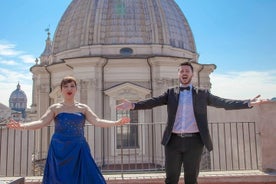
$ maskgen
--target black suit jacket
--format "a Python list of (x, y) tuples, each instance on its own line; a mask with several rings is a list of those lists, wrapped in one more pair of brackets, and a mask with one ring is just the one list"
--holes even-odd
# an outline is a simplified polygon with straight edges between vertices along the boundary
[[(213, 148), (213, 145), (211, 139), (208, 126), (207, 113), (207, 106), (213, 106), (219, 108), (223, 108), (227, 110), (251, 108), (248, 106), (249, 100), (233, 100), (221, 98), (213, 95), (207, 90), (196, 89), (195, 87), (192, 88), (193, 104), (194, 112), (197, 125), (200, 132), (200, 135), (203, 143), (210, 152)], [(175, 87), (169, 89), (161, 95), (157, 97), (155, 97), (141, 101), (135, 103), (135, 107), (134, 110), (145, 109), (150, 109), (157, 106), (167, 105), (167, 114), (168, 112), (167, 124), (164, 133), (163, 132), (162, 144), (165, 145), (169, 142), (175, 120), (177, 110), (178, 106), (179, 96), (179, 91), (180, 93), (179, 87)]]

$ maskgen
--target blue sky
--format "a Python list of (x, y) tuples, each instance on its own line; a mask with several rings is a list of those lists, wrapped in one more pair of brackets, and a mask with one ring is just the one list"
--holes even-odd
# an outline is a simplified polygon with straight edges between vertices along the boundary
[[(199, 63), (206, 64), (214, 64), (218, 67), (210, 76), (212, 85), (211, 92), (216, 95), (227, 98), (242, 99), (252, 98), (258, 94), (261, 94), (263, 98), (271, 98), (276, 96), (276, 10), (276, 0), (211, 0), (207, 1), (197, 0), (176, 0), (188, 21), (193, 32), (199, 57)], [(21, 89), (25, 91), (28, 98), (28, 107), (31, 103), (32, 75), (28, 69), (34, 64), (35, 58), (39, 57), (44, 49), (47, 36), (45, 29), (50, 28), (52, 38), (57, 25), (61, 17), (71, 0), (60, 0), (56, 1), (50, 0), (30, 0), (26, 1), (2, 1), (0, 8), (0, 20), (1, 24), (0, 35), (0, 102), (8, 106), (9, 95), (15, 90), (18, 82), (21, 84)]]

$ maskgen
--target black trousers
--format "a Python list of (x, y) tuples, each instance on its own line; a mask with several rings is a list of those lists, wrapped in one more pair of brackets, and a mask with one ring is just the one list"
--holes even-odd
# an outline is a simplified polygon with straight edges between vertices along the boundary
[(174, 134), (173, 133), (169, 142), (165, 147), (165, 167), (166, 175), (165, 184), (178, 184), (179, 179), (181, 172), (182, 164), (184, 169), (184, 178), (185, 184), (197, 184), (197, 178), (199, 173), (201, 157), (203, 150), (203, 144), (199, 135), (194, 137), (188, 137), (182, 138)]

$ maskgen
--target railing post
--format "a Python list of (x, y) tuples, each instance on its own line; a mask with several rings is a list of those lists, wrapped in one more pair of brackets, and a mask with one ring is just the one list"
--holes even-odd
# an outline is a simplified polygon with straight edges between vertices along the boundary
[(276, 140), (276, 132), (275, 134), (276, 126), (276, 102), (271, 102), (273, 103), (263, 104), (258, 107), (260, 112), (259, 114), (260, 118), (259, 125), (260, 136), (262, 165), (261, 166), (262, 171), (267, 172), (271, 172), (276, 171)]

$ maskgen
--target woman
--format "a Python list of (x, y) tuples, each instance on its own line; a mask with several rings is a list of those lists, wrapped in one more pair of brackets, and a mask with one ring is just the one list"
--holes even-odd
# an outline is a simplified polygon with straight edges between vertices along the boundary
[(74, 97), (77, 91), (77, 86), (75, 78), (71, 77), (65, 77), (61, 82), (61, 90), (64, 100), (63, 102), (51, 105), (43, 116), (37, 121), (25, 123), (21, 123), (11, 120), (7, 125), (7, 127), (17, 129), (25, 129), (32, 130), (44, 127), (50, 124), (54, 119), (55, 125), (55, 131), (52, 137), (48, 152), (43, 178), (43, 184), (106, 184), (105, 180), (98, 168), (91, 155), (89, 146), (84, 136), (84, 128), (85, 120), (96, 126), (103, 127), (109, 127), (119, 125), (124, 125), (131, 120), (127, 117), (123, 117), (122, 119), (115, 121), (111, 121), (98, 118), (96, 114), (86, 105), (75, 101)]

